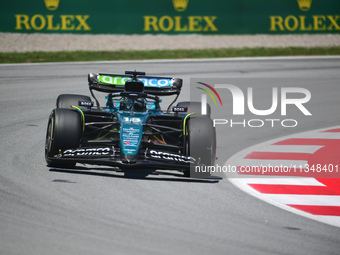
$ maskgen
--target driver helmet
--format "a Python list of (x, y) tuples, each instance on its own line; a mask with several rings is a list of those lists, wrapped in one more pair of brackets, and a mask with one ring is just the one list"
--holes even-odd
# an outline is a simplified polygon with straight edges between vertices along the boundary
[(145, 99), (141, 98), (139, 98), (135, 100), (134, 105), (134, 110), (137, 111), (146, 111), (146, 104)]

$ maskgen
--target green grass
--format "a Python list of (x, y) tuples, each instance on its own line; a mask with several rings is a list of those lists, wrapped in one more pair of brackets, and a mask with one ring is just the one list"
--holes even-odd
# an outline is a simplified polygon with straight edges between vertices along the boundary
[(306, 56), (329, 55), (340, 55), (340, 47), (321, 47), (315, 48), (293, 47), (286, 48), (267, 48), (219, 49), (187, 50), (163, 50), (141, 51), (85, 51), (63, 52), (38, 52), (16, 53), (0, 53), (0, 63), (28, 63), (51, 62), (93, 61), (131, 60), (158, 59), (206, 58), (221, 58), (244, 57), (275, 56)]

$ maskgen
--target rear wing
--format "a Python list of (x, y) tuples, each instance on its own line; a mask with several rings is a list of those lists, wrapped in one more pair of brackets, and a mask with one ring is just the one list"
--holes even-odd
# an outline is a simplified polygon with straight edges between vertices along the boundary
[[(182, 79), (176, 78), (163, 77), (143, 76), (138, 76), (138, 80), (142, 81), (144, 84), (144, 92), (150, 94), (158, 96), (171, 95), (179, 95), (181, 90), (182, 84)], [(108, 93), (121, 92), (125, 90), (125, 83), (133, 78), (133, 75), (106, 74), (98, 73), (91, 73), (88, 75), (88, 79), (90, 90), (95, 90)]]

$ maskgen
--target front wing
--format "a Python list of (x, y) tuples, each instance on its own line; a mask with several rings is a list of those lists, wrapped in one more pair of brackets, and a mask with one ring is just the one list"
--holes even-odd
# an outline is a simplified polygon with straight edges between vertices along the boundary
[(69, 149), (53, 157), (48, 158), (54, 161), (58, 161), (66, 163), (72, 162), (95, 165), (103, 165), (124, 168), (139, 168), (144, 167), (161, 169), (176, 170), (183, 170), (190, 169), (190, 166), (197, 161), (193, 158), (185, 155), (177, 154), (177, 153), (146, 149), (139, 152), (139, 157), (138, 161), (133, 163), (122, 160), (120, 156), (120, 150), (113, 147), (89, 147), (87, 148)]

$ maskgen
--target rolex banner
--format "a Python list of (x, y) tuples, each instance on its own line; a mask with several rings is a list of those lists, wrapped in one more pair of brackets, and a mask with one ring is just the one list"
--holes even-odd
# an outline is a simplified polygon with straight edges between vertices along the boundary
[(111, 0), (5, 0), (0, 11), (0, 32), (35, 33), (71, 33), (112, 34), (179, 34), (188, 33), (211, 34), (275, 34), (308, 33), (340, 33), (340, 0), (227, 0)]

